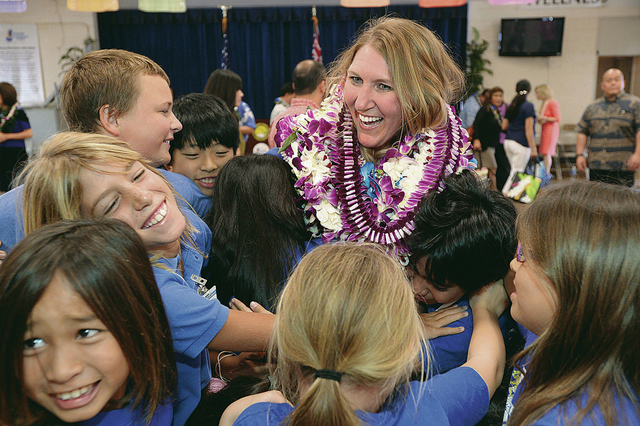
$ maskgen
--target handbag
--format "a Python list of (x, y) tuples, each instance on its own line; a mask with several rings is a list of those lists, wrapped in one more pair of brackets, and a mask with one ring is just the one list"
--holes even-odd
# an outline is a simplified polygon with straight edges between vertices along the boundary
[(514, 177), (506, 196), (512, 200), (528, 204), (533, 202), (540, 188), (546, 184), (550, 178), (547, 173), (543, 162), (538, 158), (530, 159), (523, 173), (517, 173)]

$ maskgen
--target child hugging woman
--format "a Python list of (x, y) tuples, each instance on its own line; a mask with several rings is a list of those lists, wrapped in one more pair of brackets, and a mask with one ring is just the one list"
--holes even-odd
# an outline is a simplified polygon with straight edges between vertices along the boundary
[(474, 330), (467, 363), (427, 381), (410, 381), (411, 376), (420, 364), (424, 328), (415, 307), (413, 292), (401, 265), (375, 245), (346, 243), (318, 247), (304, 257), (285, 286), (278, 303), (276, 324), (270, 347), (271, 367), (279, 390), (246, 397), (235, 402), (223, 414), (220, 425), (362, 425), (407, 425), (411, 424), (456, 425), (475, 425), (485, 414), (490, 398), (500, 382), (504, 363), (504, 346), (497, 319), (508, 304), (503, 286), (492, 286), (471, 299), (474, 315)]

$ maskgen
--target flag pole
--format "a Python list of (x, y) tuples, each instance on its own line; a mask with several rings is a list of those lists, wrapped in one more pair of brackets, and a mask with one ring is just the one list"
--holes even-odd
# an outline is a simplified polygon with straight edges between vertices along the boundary
[(312, 52), (312, 58), (316, 61), (322, 63), (323, 61), (322, 57), (322, 53), (319, 41), (319, 22), (318, 22), (316, 6), (314, 4), (312, 7), (313, 37)]
[(228, 20), (227, 13), (231, 6), (225, 5), (221, 5), (220, 8), (222, 12), (222, 23), (223, 43), (222, 56), (222, 60), (220, 68), (223, 69), (229, 69), (228, 44), (228, 38), (227, 34)]

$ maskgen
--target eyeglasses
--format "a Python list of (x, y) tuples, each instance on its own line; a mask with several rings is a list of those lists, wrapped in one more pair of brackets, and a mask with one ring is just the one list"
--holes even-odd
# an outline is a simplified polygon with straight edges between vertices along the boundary
[(519, 241), (516, 252), (516, 260), (520, 263), (524, 263), (526, 260), (522, 247), (522, 245)]

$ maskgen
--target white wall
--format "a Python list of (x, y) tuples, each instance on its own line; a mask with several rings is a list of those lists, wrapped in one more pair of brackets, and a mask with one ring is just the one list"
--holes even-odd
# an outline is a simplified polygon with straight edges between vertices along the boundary
[(54, 91), (54, 82), (59, 85), (61, 81), (59, 60), (69, 47), (76, 46), (82, 47), (83, 41), (87, 36), (97, 39), (97, 21), (94, 13), (69, 11), (66, 6), (66, 0), (27, 0), (27, 11), (22, 13), (0, 13), (0, 24), (36, 24), (37, 26), (43, 76), (45, 98)]
[[(477, 28), (482, 38), (491, 43), (485, 57), (490, 60), (494, 76), (485, 76), (484, 87), (501, 86), (505, 91), (505, 99), (510, 101), (515, 95), (515, 86), (518, 80), (525, 78), (534, 86), (545, 83), (553, 89), (562, 109), (563, 123), (568, 124), (577, 123), (585, 107), (594, 100), (596, 87), (600, 78), (597, 74), (598, 56), (613, 55), (631, 56), (640, 55), (640, 0), (537, 0), (537, 4), (516, 6), (490, 6), (486, 0), (469, 0), (469, 27)], [(564, 37), (561, 56), (540, 58), (498, 57), (498, 38), (502, 18), (545, 17), (543, 16), (565, 17)], [(538, 109), (541, 103), (533, 95), (528, 98)]]

